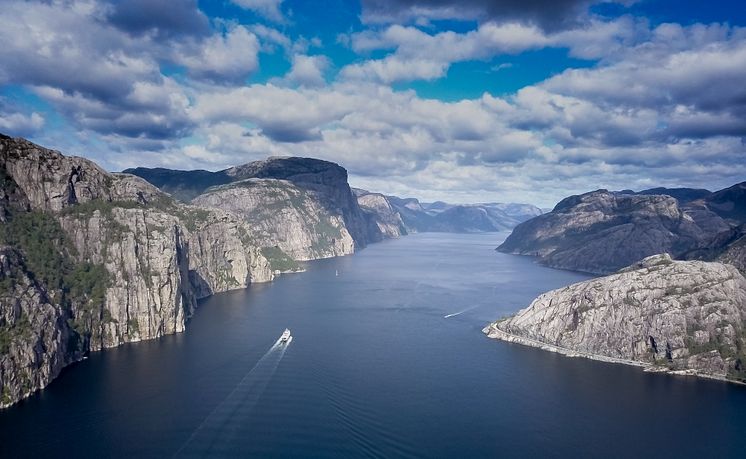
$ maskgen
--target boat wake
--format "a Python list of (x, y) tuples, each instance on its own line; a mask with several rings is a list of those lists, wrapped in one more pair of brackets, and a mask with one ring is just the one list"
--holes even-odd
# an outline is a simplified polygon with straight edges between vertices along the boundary
[(457, 316), (477, 308), (478, 306), (479, 305), (474, 305), (476, 306), (473, 306), (458, 312), (445, 315), (444, 317), (445, 319)]
[(266, 388), (276, 371), (280, 362), (293, 338), (293, 336), (279, 338), (273, 345), (246, 374), (233, 390), (208, 416), (196, 429), (180, 449), (175, 453), (174, 457), (197, 457), (229, 455), (230, 446), (243, 425), (247, 424), (254, 407), (260, 399)]

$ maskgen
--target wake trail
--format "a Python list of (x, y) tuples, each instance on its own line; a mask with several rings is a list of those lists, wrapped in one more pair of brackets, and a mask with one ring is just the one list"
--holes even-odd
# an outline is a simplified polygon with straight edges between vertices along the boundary
[(215, 449), (222, 449), (228, 446), (235, 437), (240, 427), (244, 425), (249, 418), (252, 410), (263, 394), (269, 382), (274, 375), (287, 348), (292, 341), (292, 337), (284, 344), (279, 339), (257, 362), (246, 374), (233, 390), (208, 416), (195, 430), (189, 438), (173, 457), (203, 457), (221, 453)]
[(470, 311), (480, 306), (476, 305), (474, 306), (473, 306), (458, 312), (445, 315), (444, 318), (449, 318), (457, 316), (469, 311)]

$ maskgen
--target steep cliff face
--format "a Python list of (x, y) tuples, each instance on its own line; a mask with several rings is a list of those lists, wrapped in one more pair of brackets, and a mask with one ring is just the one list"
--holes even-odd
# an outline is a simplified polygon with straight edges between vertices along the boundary
[(331, 214), (340, 214), (347, 230), (353, 239), (357, 248), (364, 248), (368, 242), (367, 224), (348, 183), (348, 175), (346, 169), (334, 163), (317, 159), (294, 157), (273, 157), (266, 160), (254, 162), (228, 169), (225, 173), (237, 180), (243, 180), (249, 178), (272, 179), (285, 180), (309, 192), (318, 199), (319, 204)]
[(51, 289), (34, 277), (25, 264), (22, 253), (8, 246), (2, 246), (0, 250), (0, 408), (9, 406), (16, 401), (26, 397), (39, 388), (47, 385), (61, 370), (65, 365), (80, 358), (81, 354), (76, 345), (76, 336), (68, 324), (71, 314), (55, 301), (62, 296), (62, 292), (56, 289)]
[[(295, 260), (304, 260), (348, 254), (357, 249), (365, 247), (369, 242), (380, 238), (380, 232), (369, 233), (368, 220), (361, 209), (347, 182), (347, 171), (339, 165), (330, 162), (310, 158), (288, 157), (273, 157), (266, 160), (254, 162), (216, 172), (137, 168), (125, 171), (145, 178), (161, 189), (183, 199), (191, 199), (195, 204), (237, 212), (253, 223), (258, 222), (256, 209), (261, 206), (261, 199), (267, 198), (272, 205), (285, 207), (284, 215), (292, 219), (286, 223), (279, 215), (267, 212), (265, 216), (270, 220), (261, 220), (262, 244), (288, 248)], [(301, 235), (292, 233), (292, 229), (303, 231), (314, 227), (306, 225), (298, 225), (297, 216), (311, 210), (322, 216), (317, 219), (323, 233), (320, 238), (311, 231)], [(283, 204), (280, 197), (296, 196), (296, 200), (304, 201), (303, 205)], [(230, 194), (236, 196), (240, 203), (230, 203), (219, 200), (217, 195), (226, 196)], [(248, 191), (250, 187), (263, 195), (254, 198)], [(353, 248), (349, 248), (349, 237), (353, 243)]]
[(517, 226), (498, 250), (508, 253), (537, 256), (547, 266), (604, 274), (612, 272), (653, 254), (665, 252), (678, 256), (705, 244), (717, 233), (729, 230), (730, 226), (720, 217), (706, 209), (681, 208), (677, 200), (667, 195), (627, 195), (601, 190), (564, 199), (551, 212), (532, 219)]
[(241, 216), (252, 228), (252, 235), (259, 246), (266, 249), (278, 247), (295, 260), (309, 260), (350, 254), (354, 252), (355, 242), (348, 230), (342, 211), (337, 207), (323, 204), (324, 197), (286, 180), (250, 178), (213, 188), (194, 199), (193, 203), (204, 208), (221, 208)]
[(357, 198), (358, 203), (363, 212), (368, 223), (368, 233), (371, 240), (376, 242), (384, 239), (397, 238), (402, 236), (408, 234), (406, 227), (401, 217), (400, 213), (395, 210), (387, 197), (379, 193), (372, 193), (365, 190), (357, 189), (353, 190)]
[(647, 366), (652, 369), (690, 372), (720, 378), (746, 381), (746, 279), (731, 265), (694, 261), (674, 261), (667, 255), (655, 255), (616, 274), (576, 284), (541, 295), (529, 306), (510, 318), (495, 322), (483, 330), (491, 337), (542, 348), (566, 354)]
[[(0, 239), (7, 261), (3, 284), (12, 285), (14, 290), (0, 298), (0, 328), (9, 345), (3, 347), (1, 371), (11, 377), (0, 376), (0, 393), (7, 394), (6, 405), (47, 384), (65, 364), (77, 360), (90, 351), (183, 331), (199, 297), (273, 279), (273, 268), (254, 241), (251, 227), (237, 216), (218, 210), (207, 210), (178, 203), (142, 179), (128, 175), (107, 173), (88, 160), (64, 156), (21, 139), (2, 137), (0, 141), (0, 167), (2, 183), (3, 223)], [(47, 333), (38, 339), (26, 332), (28, 323), (38, 325), (37, 333)], [(19, 376), (25, 368), (38, 375), (31, 379)], [(34, 349), (34, 366), (28, 367), (30, 349)], [(42, 341), (54, 335), (55, 343)], [(20, 305), (14, 298), (21, 298), (26, 306)], [(23, 298), (17, 288), (25, 288)]]

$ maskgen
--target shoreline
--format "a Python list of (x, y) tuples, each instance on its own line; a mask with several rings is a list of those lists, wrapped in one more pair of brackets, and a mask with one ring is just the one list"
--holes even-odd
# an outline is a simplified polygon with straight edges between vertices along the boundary
[(500, 329), (494, 321), (481, 330), (488, 338), (540, 349), (546, 351), (555, 353), (572, 358), (584, 358), (609, 363), (626, 365), (641, 368), (648, 373), (658, 373), (679, 376), (695, 377), (735, 384), (741, 386), (746, 386), (746, 382), (734, 380), (723, 377), (699, 372), (693, 369), (681, 370), (672, 370), (659, 367), (653, 364), (642, 362), (577, 351), (559, 346), (545, 343), (537, 340), (513, 334)]

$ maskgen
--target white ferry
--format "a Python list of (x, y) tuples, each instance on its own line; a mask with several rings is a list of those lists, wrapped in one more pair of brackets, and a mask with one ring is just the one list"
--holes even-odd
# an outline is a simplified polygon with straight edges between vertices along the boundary
[(280, 338), (280, 342), (282, 343), (286, 343), (291, 338), (291, 334), (289, 329), (286, 328), (282, 334)]

